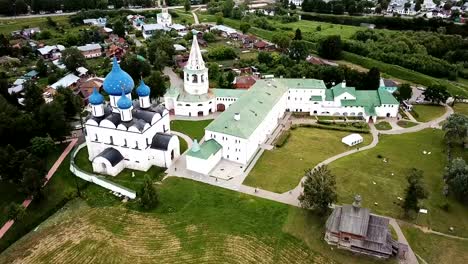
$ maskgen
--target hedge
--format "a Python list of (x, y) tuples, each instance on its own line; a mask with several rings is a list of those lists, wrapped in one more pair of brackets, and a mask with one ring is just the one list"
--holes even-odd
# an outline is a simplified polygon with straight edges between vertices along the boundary
[(283, 146), (288, 140), (290, 136), (290, 131), (284, 131), (278, 138), (275, 144), (275, 146), (279, 148)]
[(349, 127), (341, 127), (325, 125), (317, 124), (296, 124), (291, 127), (293, 130), (297, 128), (298, 127), (309, 127), (313, 128), (324, 129), (340, 131), (353, 132), (358, 133), (362, 133), (369, 134), (370, 132), (369, 130), (365, 129), (361, 129)]

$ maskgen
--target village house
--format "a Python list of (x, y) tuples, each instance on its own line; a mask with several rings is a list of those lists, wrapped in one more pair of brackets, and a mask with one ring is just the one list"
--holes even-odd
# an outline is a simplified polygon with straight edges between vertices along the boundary
[(106, 51), (106, 56), (109, 57), (115, 57), (120, 60), (126, 53), (126, 49), (120, 46), (113, 44), (111, 44)]
[(357, 253), (364, 254), (380, 258), (388, 258), (397, 255), (404, 258), (408, 248), (407, 245), (399, 243), (393, 239), (389, 230), (389, 218), (371, 214), (369, 208), (361, 208), (361, 197), (356, 195), (354, 203), (351, 205), (336, 206), (326, 222), (326, 228), (325, 241), (330, 244), (338, 246), (340, 248), (349, 250)]
[(48, 87), (54, 89), (52, 90), (56, 90), (60, 88), (68, 88), (72, 87), (77, 84), (78, 80), (81, 78), (72, 73), (70, 73), (68, 74), (53, 84), (48, 86)]
[(129, 15), (128, 14), (127, 19), (132, 25), (135, 29), (140, 30), (141, 30), (141, 28), (144, 23), (145, 17), (140, 15)]
[(234, 87), (237, 89), (248, 89), (254, 85), (258, 79), (257, 77), (250, 75), (246, 76), (236, 76), (234, 82)]
[(83, 46), (78, 46), (77, 49), (82, 53), (85, 58), (93, 58), (100, 57), (102, 54), (102, 47), (99, 45), (101, 44), (87, 44)]
[(12, 31), (11, 34), (14, 37), (20, 37), (28, 39), (32, 37), (33, 35), (41, 32), (40, 28), (39, 27), (35, 27), (33, 28), (28, 28), (20, 30)]
[(50, 46), (48, 45), (41, 48), (38, 48), (37, 51), (43, 58), (44, 59), (49, 60), (53, 60), (61, 58), (61, 52), (66, 49), (65, 48), (63, 45), (56, 45)]
[(102, 90), (101, 89), (103, 85), (103, 80), (104, 79), (100, 78), (93, 77), (85, 80), (79, 80), (76, 85), (73, 89), (74, 94), (78, 95), (83, 101), (84, 105), (87, 105), (89, 102), (89, 98), (93, 92), (94, 88), (96, 88), (98, 92)]
[(170, 31), (170, 28), (163, 26), (165, 25), (157, 24), (144, 24), (142, 27), (142, 34), (145, 40), (146, 39), (150, 38), (156, 31)]
[(215, 25), (210, 28), (210, 31), (216, 31), (220, 32), (221, 36), (225, 37), (226, 38), (238, 38), (238, 34), (236, 30), (230, 27), (223, 25)]
[(85, 19), (83, 20), (83, 24), (88, 25), (96, 26), (101, 27), (105, 27), (107, 22), (107, 19), (105, 18), (100, 18), (102, 17), (95, 19)]

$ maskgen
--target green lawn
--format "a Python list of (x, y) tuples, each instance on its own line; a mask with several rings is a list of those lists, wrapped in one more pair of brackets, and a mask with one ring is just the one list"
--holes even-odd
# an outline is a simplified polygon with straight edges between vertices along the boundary
[(456, 103), (454, 107), (453, 108), (455, 113), (459, 113), (461, 114), (468, 115), (468, 104), (466, 103)]
[(445, 109), (443, 106), (437, 105), (414, 105), (411, 113), (416, 120), (420, 122), (428, 122), (437, 118), (441, 116), (445, 113)]
[(184, 153), (188, 148), (188, 144), (187, 143), (183, 138), (179, 137), (177, 138), (179, 138), (180, 146), (180, 154)]
[(376, 129), (381, 130), (391, 130), (392, 128), (392, 127), (389, 122), (383, 121), (381, 121), (375, 124)]
[[(350, 134), (350, 132), (337, 131), (324, 129), (304, 128), (291, 129), (291, 134), (286, 144), (279, 148), (269, 151), (265, 151), (258, 161), (253, 169), (243, 183), (253, 187), (257, 187), (278, 193), (282, 193), (292, 189), (296, 186), (304, 175), (304, 170), (315, 167), (319, 163), (330, 157), (351, 149), (340, 141), (343, 137)], [(371, 135), (367, 134), (362, 134), (365, 141), (356, 147), (361, 147), (367, 145), (372, 141)], [(287, 160), (287, 166), (284, 165)]]
[(62, 210), (33, 232), (0, 255), (0, 263), (24, 262), (37, 263), (84, 263), (90, 260), (94, 263), (151, 263), (156, 260), (161, 263), (351, 263), (394, 263), (361, 256), (357, 256), (345, 251), (333, 249), (323, 241), (323, 223), (324, 219), (320, 219), (297, 208), (186, 179), (170, 178), (157, 186), (160, 204), (156, 209), (148, 212), (140, 212), (133, 201), (123, 204), (105, 191), (95, 188), (91, 185), (85, 190), (86, 202), (78, 200), (68, 204), (66, 210)]
[[(417, 219), (412, 221), (418, 224), (429, 226), (435, 230), (446, 232), (452, 225), (455, 229), (457, 235), (468, 236), (468, 208), (451, 198), (445, 198), (442, 193), (443, 185), (442, 175), (446, 162), (446, 155), (445, 144), (442, 130), (427, 129), (416, 133), (410, 133), (399, 135), (381, 135), (379, 143), (375, 148), (342, 158), (330, 164), (330, 169), (337, 177), (338, 203), (350, 203), (356, 193), (363, 196), (363, 206), (369, 207), (376, 213), (398, 218), (403, 218), (403, 211), (396, 197), (404, 197), (404, 191), (407, 185), (406, 177), (410, 168), (416, 168), (424, 171), (424, 181), (429, 193), (429, 198), (421, 202), (422, 208), (428, 209), (428, 215), (420, 215)], [(442, 208), (446, 202), (451, 206), (447, 213)], [(431, 152), (431, 155), (423, 155), (423, 151)], [(378, 155), (387, 159), (387, 164)], [(377, 207), (374, 203), (378, 203)]]
[[(49, 29), (49, 27), (46, 22), (46, 17), (33, 17), (35, 18), (21, 19), (16, 19), (0, 20), (0, 34), (7, 34), (9, 35), (12, 31), (19, 30), (23, 28), (38, 27), (42, 30)], [(55, 16), (51, 18), (60, 25), (64, 25), (68, 24), (69, 18), (68, 16)]]
[(465, 263), (468, 258), (468, 241), (464, 241), (450, 238), (443, 237), (438, 235), (425, 233), (418, 229), (406, 225), (402, 225), (401, 228), (412, 248), (414, 252), (422, 258), (428, 263), (444, 263), (448, 264), (459, 263)]
[(197, 139), (199, 142), (201, 139), (204, 135), (204, 128), (213, 120), (192, 121), (178, 120), (174, 120), (172, 121), (171, 122), (171, 130), (177, 131), (187, 135), (193, 139)]
[(403, 120), (401, 120), (397, 122), (397, 125), (401, 127), (406, 128), (412, 127), (418, 125), (417, 123), (409, 121)]

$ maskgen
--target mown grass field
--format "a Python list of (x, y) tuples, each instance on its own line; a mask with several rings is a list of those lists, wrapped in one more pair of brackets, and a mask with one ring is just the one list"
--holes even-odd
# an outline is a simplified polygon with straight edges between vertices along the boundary
[(300, 128), (293, 129), (289, 138), (283, 146), (269, 151), (264, 152), (250, 173), (245, 180), (243, 184), (279, 193), (287, 192), (297, 186), (306, 169), (313, 168), (319, 163), (330, 157), (357, 147), (362, 147), (371, 143), (372, 139), (371, 134), (362, 134), (364, 142), (352, 148), (342, 143), (340, 139), (352, 133), (348, 132), (311, 128)]
[[(437, 105), (414, 105), (412, 114), (415, 119), (420, 122), (428, 122), (437, 118), (441, 116), (445, 113), (445, 109), (443, 106)], [(413, 114), (415, 112), (418, 114)]]
[[(0, 34), (5, 34), (9, 35), (12, 31), (19, 30), (23, 28), (38, 27), (42, 30), (48, 28), (47, 21), (47, 17), (41, 17), (37, 18), (17, 19), (0, 20)], [(63, 15), (65, 16), (55, 16), (51, 18), (59, 24), (68, 24), (69, 16)]]
[(76, 200), (41, 226), (36, 232), (32, 232), (6, 251), (0, 255), (0, 263), (184, 263), (370, 263), (395, 263), (388, 261), (381, 261), (366, 257), (352, 255), (348, 252), (330, 248), (323, 240), (323, 220), (297, 208), (185, 179), (169, 178), (160, 185), (156, 185), (159, 191), (160, 205), (154, 210), (146, 212), (137, 211), (135, 202), (124, 204), (114, 198), (107, 193), (91, 185), (85, 190), (86, 201)]
[[(354, 195), (359, 194), (363, 197), (363, 206), (368, 207), (376, 213), (398, 218), (403, 218), (404, 214), (397, 197), (403, 197), (407, 183), (406, 178), (411, 167), (424, 171), (424, 182), (430, 196), (421, 202), (421, 207), (429, 210), (427, 215), (420, 215), (417, 219), (409, 220), (421, 225), (425, 225), (437, 231), (447, 232), (450, 227), (455, 227), (455, 235), (468, 236), (468, 208), (451, 197), (446, 198), (442, 193), (443, 185), (442, 175), (446, 164), (446, 147), (441, 130), (428, 129), (415, 133), (410, 133), (399, 135), (381, 135), (378, 145), (374, 148), (345, 157), (329, 164), (331, 170), (337, 177), (338, 203), (348, 203), (352, 200)], [(445, 203), (449, 204), (448, 212), (441, 209)], [(423, 155), (423, 151), (431, 152), (431, 155)], [(384, 157), (387, 162), (383, 162)], [(379, 159), (378, 155), (383, 157)]]
[(468, 104), (466, 103), (456, 103), (454, 107), (453, 108), (455, 113), (459, 113), (461, 114), (468, 115)]
[(428, 263), (452, 264), (455, 263), (465, 263), (468, 258), (468, 241), (444, 237), (438, 235), (426, 233), (413, 227), (406, 225), (402, 225), (401, 228), (412, 248), (414, 252), (423, 258)]
[(209, 124), (214, 120), (211, 120), (191, 121), (179, 120), (172, 120), (170, 126), (171, 124), (171, 130), (177, 131), (187, 135), (193, 139), (197, 139), (199, 142), (204, 135), (205, 131), (204, 128)]

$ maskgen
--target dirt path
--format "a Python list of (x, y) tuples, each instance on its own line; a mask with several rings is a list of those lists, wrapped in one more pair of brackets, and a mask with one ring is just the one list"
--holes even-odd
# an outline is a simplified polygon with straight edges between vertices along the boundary
[[(66, 149), (65, 149), (57, 160), (48, 172), (46, 176), (45, 175), (46, 182), (45, 180), (44, 186), (47, 184), (61, 164), (65, 158), (66, 158), (77, 142), (78, 140), (79, 139), (75, 138), (70, 141), (70, 142)], [(13, 226), (14, 222), (14, 220), (8, 220), (3, 226), (0, 230), (0, 239), (4, 236), (7, 231)], [(28, 207), (32, 201), (32, 197), (23, 201), (22, 205), (24, 208), (28, 208)]]

